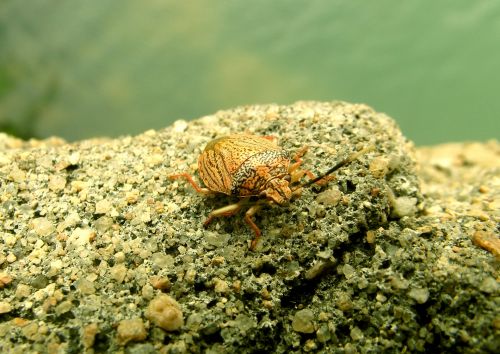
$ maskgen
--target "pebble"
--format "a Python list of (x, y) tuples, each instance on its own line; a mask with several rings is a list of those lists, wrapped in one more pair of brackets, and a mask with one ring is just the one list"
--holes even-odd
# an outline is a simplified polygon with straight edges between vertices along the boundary
[(118, 283), (122, 283), (124, 280), (127, 273), (127, 269), (125, 265), (123, 264), (118, 264), (110, 268), (110, 277), (116, 281)]
[(0, 289), (2, 289), (10, 284), (13, 280), (13, 278), (9, 275), (5, 273), (0, 273)]
[(73, 231), (69, 237), (68, 242), (74, 245), (75, 246), (83, 246), (88, 244), (94, 239), (96, 235), (94, 231), (92, 229), (88, 228), (82, 228), (78, 227)]
[(10, 303), (3, 301), (1, 301), (0, 304), (0, 314), (2, 314), (10, 312), (12, 309), (12, 307)]
[(316, 198), (316, 200), (318, 203), (327, 205), (334, 206), (338, 204), (342, 197), (342, 193), (340, 191), (337, 187), (333, 187), (333, 188), (326, 190), (325, 191), (320, 193)]
[(60, 175), (52, 175), (49, 179), (48, 185), (49, 189), (55, 192), (62, 191), (65, 187), (67, 182), (65, 177)]
[(164, 276), (159, 276), (155, 275), (157, 276), (152, 276), (150, 279), (150, 283), (154, 289), (167, 290), (171, 287), (171, 283), (168, 277)]
[(94, 283), (84, 278), (82, 278), (75, 282), (75, 285), (78, 290), (83, 294), (86, 295), (90, 295), (95, 293), (95, 287)]
[(29, 296), (31, 293), (31, 289), (29, 285), (23, 284), (21, 283), (17, 286), (15, 294), (16, 298), (21, 299), (22, 299)]
[(358, 341), (362, 339), (364, 335), (363, 334), (362, 330), (358, 327), (356, 326), (351, 329), (350, 334), (351, 337), (354, 341)]
[(416, 302), (420, 304), (424, 304), (428, 300), (429, 296), (429, 290), (426, 288), (413, 288), (408, 292), (408, 296), (415, 300)]
[(156, 325), (167, 331), (175, 331), (180, 329), (184, 324), (183, 314), (180, 307), (176, 300), (166, 294), (162, 294), (151, 300), (147, 308), (145, 315), (147, 319), (148, 319)]
[(418, 199), (411, 197), (404, 196), (396, 198), (393, 202), (393, 208), (392, 212), (394, 216), (401, 218), (407, 216), (411, 216), (415, 214), (417, 210), (416, 206), (417, 200)]
[(168, 255), (163, 253), (157, 252), (152, 255), (151, 259), (154, 264), (158, 267), (162, 269), (166, 269), (171, 268), (174, 266), (174, 258), (170, 255)]
[(292, 327), (294, 331), (301, 333), (313, 333), (315, 330), (313, 319), (314, 321), (314, 315), (312, 311), (308, 309), (304, 309), (296, 312), (293, 318), (292, 323)]
[(224, 280), (217, 278), (215, 278), (214, 281), (214, 288), (215, 292), (220, 294), (223, 293), (227, 293), (229, 292), (229, 288), (228, 283)]
[(320, 326), (316, 332), (316, 337), (319, 342), (324, 343), (325, 343), (331, 339), (331, 335), (327, 324), (324, 324)]
[(55, 231), (55, 227), (51, 221), (46, 218), (42, 217), (38, 218), (36, 218), (32, 220), (30, 225), (37, 235), (42, 236), (40, 237), (45, 237), (49, 235), (53, 232)]
[(141, 341), (145, 340), (147, 336), (147, 332), (144, 325), (142, 319), (138, 318), (128, 319), (120, 321), (118, 325), (117, 332), (117, 340), (119, 344), (124, 345), (131, 341)]
[(479, 287), (479, 289), (483, 292), (487, 293), (492, 294), (498, 291), (499, 287), (499, 285), (497, 281), (492, 277), (486, 277), (481, 283)]
[(92, 323), (87, 325), (83, 328), (82, 335), (82, 342), (85, 348), (90, 348), (94, 345), (96, 336), (99, 332), (99, 328), (97, 323)]
[(389, 160), (385, 157), (380, 156), (375, 158), (370, 162), (369, 169), (372, 175), (376, 178), (383, 178), (387, 173), (389, 169)]
[(110, 211), (112, 207), (112, 203), (108, 200), (104, 199), (99, 201), (95, 204), (95, 214), (106, 214)]

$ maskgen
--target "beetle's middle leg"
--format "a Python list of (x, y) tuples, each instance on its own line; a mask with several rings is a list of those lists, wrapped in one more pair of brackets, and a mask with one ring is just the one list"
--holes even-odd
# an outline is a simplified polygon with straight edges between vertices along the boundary
[(252, 217), (261, 209), (263, 204), (255, 204), (248, 209), (245, 214), (245, 221), (255, 233), (255, 237), (251, 240), (250, 250), (254, 251), (256, 247), (259, 239), (261, 235), (261, 231), (260, 230), (253, 220)]

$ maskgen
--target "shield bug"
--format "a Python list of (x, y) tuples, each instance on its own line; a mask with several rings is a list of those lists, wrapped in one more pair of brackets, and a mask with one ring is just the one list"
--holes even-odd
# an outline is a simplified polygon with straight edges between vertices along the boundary
[[(372, 147), (366, 148), (352, 154), (339, 162), (317, 178), (308, 170), (299, 169), (302, 163), (302, 158), (308, 147), (301, 148), (292, 159), (289, 153), (275, 143), (272, 138), (241, 134), (226, 136), (212, 140), (208, 143), (198, 159), (198, 172), (206, 187), (200, 187), (188, 173), (182, 173), (169, 176), (171, 179), (184, 178), (194, 187), (196, 191), (205, 195), (220, 193), (241, 198), (238, 202), (212, 211), (203, 224), (206, 228), (214, 218), (234, 215), (245, 206), (249, 206), (244, 218), (245, 222), (251, 227), (255, 234), (250, 246), (252, 250), (256, 247), (261, 231), (254, 222), (252, 218), (263, 206), (275, 204), (284, 207), (292, 198), (300, 195), (302, 188), (309, 186), (314, 183), (321, 184), (328, 182), (332, 173), (356, 159), (362, 154), (372, 149)], [(302, 184), (297, 184), (304, 175), (308, 176), (310, 180)]]

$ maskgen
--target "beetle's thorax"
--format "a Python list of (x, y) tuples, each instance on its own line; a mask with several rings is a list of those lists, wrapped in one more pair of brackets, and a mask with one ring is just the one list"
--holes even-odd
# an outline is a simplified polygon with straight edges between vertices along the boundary
[(262, 196), (269, 200), (273, 201), (275, 203), (281, 206), (286, 205), (290, 200), (292, 196), (292, 192), (290, 188), (288, 180), (283, 178), (277, 177), (268, 181), (266, 185), (267, 188), (263, 191)]
[[(289, 190), (288, 181), (282, 179), (288, 174), (289, 158), (288, 153), (284, 150), (274, 150), (270, 151), (265, 151), (254, 155), (248, 158), (239, 168), (233, 176), (232, 185), (232, 194), (239, 196), (256, 196), (260, 195), (265, 191), (276, 186), (276, 188), (284, 188)], [(286, 187), (278, 180), (282, 180), (286, 183)], [(278, 201), (280, 199), (276, 197)]]

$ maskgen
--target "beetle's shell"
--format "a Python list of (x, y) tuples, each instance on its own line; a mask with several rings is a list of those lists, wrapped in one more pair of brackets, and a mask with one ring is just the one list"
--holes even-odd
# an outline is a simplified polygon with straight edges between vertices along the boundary
[(268, 139), (262, 137), (250, 135), (232, 135), (215, 139), (209, 142), (200, 156), (198, 162), (199, 175), (208, 189), (229, 195), (244, 196), (258, 195), (270, 178), (281, 177), (287, 174), (290, 161), (289, 153)]

